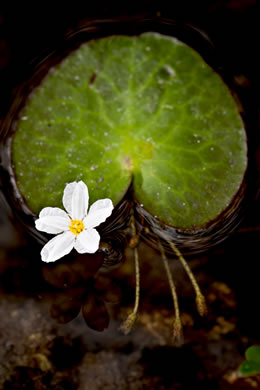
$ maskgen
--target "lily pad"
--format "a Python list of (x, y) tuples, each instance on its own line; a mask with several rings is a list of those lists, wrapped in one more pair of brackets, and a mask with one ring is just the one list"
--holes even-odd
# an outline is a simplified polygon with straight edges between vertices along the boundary
[(19, 190), (32, 211), (37, 214), (44, 206), (60, 206), (65, 183), (80, 180), (86, 181), (90, 191), (91, 202), (104, 197), (110, 197), (115, 205), (120, 201), (132, 182), (135, 198), (152, 214), (168, 225), (185, 229), (203, 225), (216, 218), (231, 202), (241, 185), (247, 165), (247, 146), (245, 130), (235, 102), (223, 81), (193, 49), (173, 38), (153, 33), (145, 33), (138, 37), (115, 36), (88, 42), (72, 53), (50, 72), (30, 97), (19, 119), (13, 141), (12, 150), (13, 165)]
[(252, 346), (247, 349), (246, 354), (246, 361), (243, 362), (239, 369), (239, 373), (244, 376), (260, 374), (260, 346)]

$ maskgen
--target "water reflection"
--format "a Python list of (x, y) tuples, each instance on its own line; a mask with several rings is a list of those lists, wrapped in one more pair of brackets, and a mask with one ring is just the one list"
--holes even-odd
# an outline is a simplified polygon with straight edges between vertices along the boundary
[(77, 256), (65, 262), (43, 266), (42, 271), (43, 276), (48, 285), (55, 287), (55, 295), (50, 310), (51, 316), (59, 323), (67, 323), (73, 319), (81, 312), (86, 323), (90, 328), (98, 331), (102, 331), (109, 326), (109, 316), (106, 303), (119, 303), (121, 294), (120, 289), (113, 285), (112, 281), (108, 279), (98, 277), (97, 274), (103, 263), (104, 257), (101, 252), (96, 255), (85, 255)]

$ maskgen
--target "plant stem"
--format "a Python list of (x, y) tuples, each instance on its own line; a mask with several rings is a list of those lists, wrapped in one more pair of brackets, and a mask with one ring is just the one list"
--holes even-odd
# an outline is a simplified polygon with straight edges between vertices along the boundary
[(164, 249), (160, 241), (161, 240), (158, 240), (158, 244), (162, 257), (169, 284), (173, 300), (175, 314), (175, 318), (173, 326), (173, 338), (180, 342), (182, 338), (182, 326), (179, 307), (177, 294), (175, 286), (172, 275), (170, 269), (168, 261), (166, 257)]
[(131, 222), (131, 226), (135, 243), (135, 247), (133, 248), (134, 252), (135, 268), (135, 302), (133, 310), (122, 325), (121, 324), (121, 329), (123, 333), (128, 334), (131, 330), (136, 320), (139, 306), (140, 296), (140, 273), (139, 256), (138, 252), (137, 247), (136, 248), (137, 243), (135, 239), (136, 237), (136, 231), (135, 222), (133, 214), (132, 215)]
[(161, 234), (165, 240), (169, 245), (179, 260), (182, 264), (190, 280), (195, 291), (196, 297), (196, 303), (197, 309), (200, 315), (203, 316), (207, 313), (207, 309), (205, 299), (195, 278), (188, 264), (179, 250), (174, 243), (169, 240), (165, 234), (161, 232)]

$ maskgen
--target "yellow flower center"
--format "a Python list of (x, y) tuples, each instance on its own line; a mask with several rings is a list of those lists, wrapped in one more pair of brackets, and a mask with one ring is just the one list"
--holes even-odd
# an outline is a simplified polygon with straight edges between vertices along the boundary
[(71, 232), (75, 235), (77, 235), (81, 233), (85, 228), (83, 222), (80, 220), (72, 220), (71, 218), (71, 225), (69, 225), (69, 228)]

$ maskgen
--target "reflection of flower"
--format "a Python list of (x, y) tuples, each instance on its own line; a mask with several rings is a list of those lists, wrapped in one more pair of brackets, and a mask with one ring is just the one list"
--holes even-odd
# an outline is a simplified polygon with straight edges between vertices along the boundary
[(94, 228), (106, 220), (112, 214), (113, 206), (111, 199), (101, 199), (92, 204), (87, 214), (89, 198), (88, 189), (85, 183), (81, 181), (71, 183), (66, 185), (63, 196), (63, 205), (67, 212), (59, 208), (47, 207), (40, 212), (39, 217), (35, 223), (38, 230), (53, 234), (59, 234), (49, 241), (43, 248), (41, 252), (42, 260), (46, 262), (53, 262), (69, 253), (74, 248), (80, 253), (94, 253), (98, 250), (100, 238), (99, 233)]
[(47, 284), (52, 287), (50, 296), (49, 288), (45, 299), (51, 304), (50, 312), (52, 317), (59, 323), (63, 324), (71, 321), (81, 313), (85, 321), (87, 326), (96, 331), (102, 331), (109, 326), (109, 316), (107, 304), (118, 304), (122, 297), (121, 287), (117, 284), (116, 280), (111, 280), (111, 275), (107, 273), (107, 267), (105, 273), (99, 272), (102, 265), (104, 256), (100, 250), (95, 256), (95, 260), (93, 263), (93, 256), (89, 254), (77, 255), (76, 253), (65, 262), (57, 262), (46, 265), (41, 268), (43, 277)]

